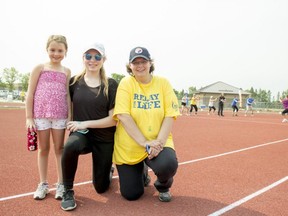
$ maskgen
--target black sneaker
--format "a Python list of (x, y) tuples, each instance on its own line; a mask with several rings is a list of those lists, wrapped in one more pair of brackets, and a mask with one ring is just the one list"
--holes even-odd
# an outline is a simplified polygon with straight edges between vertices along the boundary
[(159, 192), (159, 200), (162, 202), (170, 202), (172, 198), (172, 197), (169, 191), (167, 192)]
[(62, 199), (61, 204), (61, 208), (66, 211), (69, 211), (74, 209), (78, 206), (77, 205), (75, 201), (74, 195), (74, 191), (71, 189), (67, 190), (64, 190), (63, 198)]

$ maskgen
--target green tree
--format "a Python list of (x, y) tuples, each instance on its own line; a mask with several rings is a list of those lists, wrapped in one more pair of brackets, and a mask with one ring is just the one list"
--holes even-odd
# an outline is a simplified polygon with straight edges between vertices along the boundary
[(196, 88), (197, 87), (192, 87), (194, 86), (188, 88), (188, 93), (187, 90), (182, 89), (181, 91), (174, 90), (175, 93), (178, 99), (182, 99), (182, 98), (186, 92), (187, 93), (189, 94), (187, 95), (191, 95), (197, 91)]
[(182, 97), (183, 97), (185, 92), (183, 88), (180, 92), (179, 91), (177, 95), (176, 95), (178, 99), (182, 99)]
[(189, 88), (189, 95), (190, 95), (194, 94), (197, 90), (196, 87), (192, 86), (190, 87)]
[[(282, 92), (281, 98), (285, 98), (288, 94), (288, 88), (287, 90)], [(280, 93), (279, 92), (279, 94), (280, 94)], [(279, 96), (279, 98), (280, 98), (280, 97)], [(278, 98), (278, 100), (279, 100), (279, 99)]]
[(0, 88), (3, 89), (7, 86), (6, 85), (2, 80), (2, 77), (0, 77)]
[(175, 89), (173, 89), (174, 92), (177, 98), (179, 98), (179, 91), (178, 91)]
[(250, 90), (246, 90), (251, 94), (251, 97), (256, 98), (257, 96), (257, 88), (255, 91), (253, 87), (251, 87)]
[(259, 89), (255, 89), (252, 87), (251, 86), (250, 90), (245, 90), (251, 94), (251, 97), (255, 98), (257, 101), (262, 102), (271, 102), (271, 101), (272, 94), (270, 90), (266, 91), (268, 90)]
[(113, 73), (111, 75), (113, 79), (115, 79), (118, 84), (119, 84), (121, 80), (126, 76), (124, 75)]
[(272, 93), (269, 89), (267, 93), (268, 98), (268, 102), (272, 102)]
[(268, 93), (266, 90), (259, 89), (258, 93), (255, 98), (256, 98), (257, 101), (264, 102), (269, 102), (269, 98)]
[(15, 82), (19, 79), (19, 72), (13, 67), (9, 68), (11, 69), (5, 68), (3, 72), (3, 76), (4, 82), (5, 82), (7, 86), (9, 91), (13, 91), (14, 89)]
[(30, 73), (25, 73), (27, 74), (20, 74), (20, 81), (22, 88), (23, 91), (26, 92), (27, 92), (29, 81)]

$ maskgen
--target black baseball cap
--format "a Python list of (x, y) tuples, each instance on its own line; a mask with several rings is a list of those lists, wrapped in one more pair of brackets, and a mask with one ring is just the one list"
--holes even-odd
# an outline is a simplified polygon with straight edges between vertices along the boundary
[(136, 47), (130, 51), (129, 61), (130, 63), (134, 61), (136, 57), (137, 58), (140, 57), (145, 59), (149, 61), (151, 60), (150, 54), (146, 48), (142, 47)]

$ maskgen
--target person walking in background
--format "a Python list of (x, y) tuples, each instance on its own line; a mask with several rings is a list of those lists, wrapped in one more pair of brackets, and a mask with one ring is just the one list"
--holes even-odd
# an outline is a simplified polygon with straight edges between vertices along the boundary
[(187, 116), (188, 114), (188, 106), (187, 108), (188, 102), (188, 95), (186, 92), (182, 98), (181, 103), (181, 111), (180, 112), (182, 116), (184, 113), (185, 110), (187, 112), (185, 112)]
[(193, 109), (194, 107), (195, 111), (195, 115), (197, 115), (198, 109), (197, 104), (200, 98), (199, 96), (196, 96), (196, 94), (193, 94), (191, 99), (190, 110), (190, 115), (192, 115)]
[(251, 116), (253, 116), (253, 103), (256, 104), (254, 98), (253, 98), (250, 96), (249, 96), (246, 101), (246, 107), (245, 116), (247, 116), (247, 112), (250, 111), (251, 111)]
[(281, 97), (279, 100), (283, 105), (284, 110), (283, 110), (281, 114), (282, 114), (283, 118), (282, 122), (288, 122), (288, 121), (285, 117), (285, 116), (288, 112), (288, 95), (286, 95), (286, 98), (282, 99)]
[(218, 109), (218, 116), (224, 116), (223, 112), (224, 108), (224, 104), (226, 100), (225, 95), (224, 97), (224, 93), (221, 93), (220, 98), (219, 96), (218, 106), (219, 104)]
[(68, 48), (67, 42), (65, 37), (61, 35), (51, 35), (48, 39), (46, 49), (50, 60), (46, 63), (37, 65), (33, 70), (30, 76), (26, 102), (26, 128), (37, 130), (39, 143), (38, 160), (38, 166), (40, 178), (40, 182), (34, 194), (34, 199), (39, 200), (44, 199), (49, 192), (49, 187), (47, 177), (48, 159), (50, 148), (50, 135), (52, 135), (56, 160), (58, 178), (55, 197), (57, 199), (62, 199), (63, 193), (61, 159), (63, 148), (66, 124), (70, 117), (70, 98), (68, 92), (69, 81), (71, 74), (70, 69), (62, 65), (61, 62), (66, 55)]
[(20, 93), (20, 96), (22, 103), (23, 101), (24, 103), (26, 94), (23, 89)]
[(213, 114), (214, 114), (216, 109), (214, 105), (214, 103), (217, 99), (218, 98), (213, 98), (213, 96), (210, 96), (209, 102), (208, 105), (209, 110), (208, 111), (208, 115), (210, 115), (210, 113), (213, 109)]
[(115, 137), (115, 143), (113, 157), (113, 161), (116, 165), (119, 174), (120, 192), (123, 197), (128, 200), (137, 200), (144, 194), (144, 187), (147, 183), (148, 172), (145, 168), (145, 164), (151, 168), (155, 174), (157, 178), (154, 185), (159, 193), (158, 199), (163, 202), (169, 202), (171, 199), (170, 189), (173, 182), (173, 178), (177, 171), (178, 165), (173, 139), (171, 132), (174, 121), (179, 114), (178, 100), (169, 81), (162, 77), (152, 75), (154, 68), (154, 63), (147, 49), (143, 47), (136, 47), (130, 51), (129, 64), (126, 65), (127, 72), (131, 75), (122, 79), (117, 90), (114, 118), (118, 121)]
[(237, 106), (238, 101), (239, 103), (239, 99), (236, 97), (234, 97), (231, 104), (232, 108), (233, 116), (238, 116), (237, 113), (238, 115), (239, 108)]
[(75, 201), (73, 188), (75, 175), (77, 168), (79, 155), (83, 154), (92, 153), (93, 173), (93, 178), (92, 182), (97, 193), (104, 193), (108, 189), (112, 179), (113, 170), (112, 163), (112, 156), (114, 145), (114, 137), (116, 121), (112, 118), (115, 102), (115, 98), (118, 84), (115, 80), (107, 77), (103, 66), (106, 59), (105, 50), (102, 44), (95, 43), (85, 49), (83, 53), (83, 57), (84, 69), (82, 73), (71, 78), (70, 87), (70, 92), (72, 104), (72, 114), (73, 120), (68, 122), (67, 129), (71, 132), (64, 147), (62, 162), (64, 193), (61, 205), (62, 210), (71, 210), (75, 209), (77, 205)]

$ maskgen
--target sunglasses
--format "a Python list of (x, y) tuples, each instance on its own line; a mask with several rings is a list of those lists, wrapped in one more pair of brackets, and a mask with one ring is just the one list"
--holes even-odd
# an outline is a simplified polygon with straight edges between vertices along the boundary
[(135, 66), (141, 65), (145, 65), (150, 61), (144, 60), (140, 61), (133, 61), (131, 64)]
[(102, 56), (98, 54), (97, 54), (94, 56), (88, 53), (87, 52), (84, 56), (86, 60), (90, 60), (94, 57), (96, 61), (100, 61), (102, 58)]

